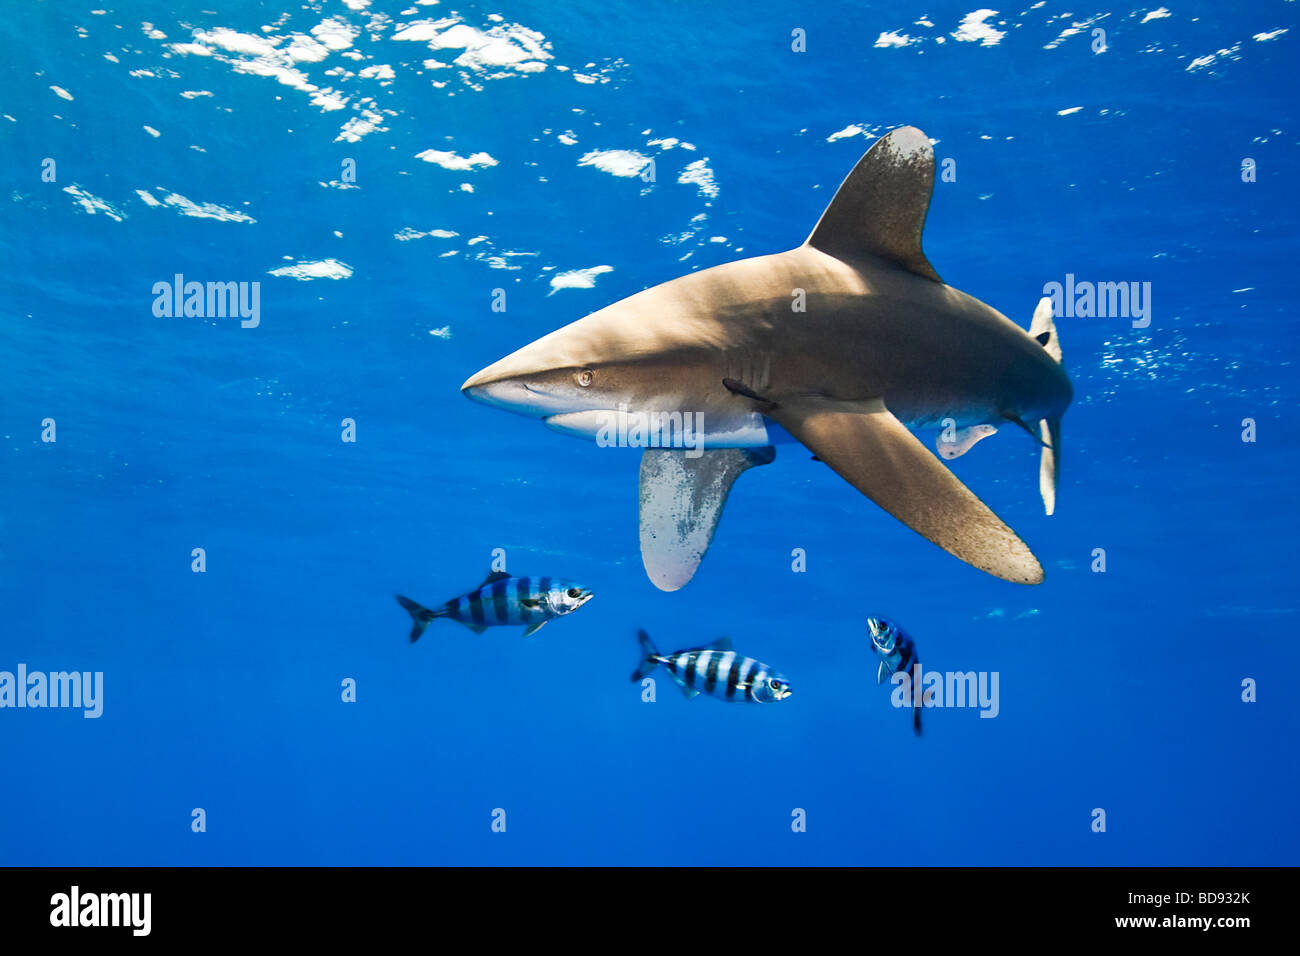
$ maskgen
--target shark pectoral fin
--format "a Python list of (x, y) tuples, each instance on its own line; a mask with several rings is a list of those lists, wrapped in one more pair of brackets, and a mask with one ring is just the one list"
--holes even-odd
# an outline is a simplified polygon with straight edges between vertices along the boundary
[(997, 427), (990, 424), (980, 424), (973, 426), (956, 430), (949, 441), (946, 429), (940, 432), (936, 439), (936, 449), (941, 457), (948, 460), (954, 459), (964, 454), (982, 439), (996, 433)]
[(682, 449), (645, 449), (641, 460), (639, 499), (641, 553), (647, 573), (654, 585), (664, 591), (675, 591), (690, 581), (708, 549), (733, 483), (745, 471), (752, 467), (769, 463), (775, 458), (775, 450), (768, 446), (760, 448), (726, 448), (706, 450), (693, 459)]
[(1040, 491), (1044, 505), (1046, 515), (1050, 516), (1054, 513), (1059, 471), (1060, 447), (1060, 416), (1039, 421), (1040, 439), (1043, 444), (1040, 465)]
[(1037, 584), (1043, 580), (1043, 569), (1026, 544), (903, 426), (879, 399), (863, 402), (842, 402), (815, 396), (784, 400), (771, 416), (858, 490), (915, 531), (970, 565), (1011, 582)]
[(805, 244), (841, 259), (855, 258), (865, 254), (874, 255), (933, 281), (943, 282), (922, 251), (922, 234), (934, 184), (935, 158), (929, 139), (916, 127), (901, 127), (878, 139), (846, 177)]

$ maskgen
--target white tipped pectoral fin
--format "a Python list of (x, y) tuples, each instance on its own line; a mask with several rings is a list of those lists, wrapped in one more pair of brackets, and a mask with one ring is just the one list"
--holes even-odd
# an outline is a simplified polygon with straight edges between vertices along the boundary
[(858, 490), (921, 535), (972, 566), (1014, 583), (1037, 584), (1043, 580), (1043, 569), (1027, 545), (901, 424), (878, 399), (864, 402), (841, 402), (816, 395), (785, 401), (768, 413)]
[(707, 450), (692, 459), (685, 451), (674, 449), (648, 449), (642, 454), (639, 495), (640, 541), (644, 566), (652, 582), (661, 590), (674, 591), (685, 585), (693, 576), (710, 544), (733, 483), (745, 471), (752, 467), (770, 463), (775, 457), (774, 448), (727, 448)]
[(936, 449), (940, 456), (948, 460), (952, 460), (964, 454), (980, 441), (997, 432), (997, 427), (990, 424), (981, 424), (960, 429), (952, 433), (950, 441), (946, 428), (936, 438)]

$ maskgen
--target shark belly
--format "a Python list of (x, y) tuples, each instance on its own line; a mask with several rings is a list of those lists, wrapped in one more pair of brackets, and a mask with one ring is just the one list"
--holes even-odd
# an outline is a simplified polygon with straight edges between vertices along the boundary
[(555, 432), (593, 441), (606, 447), (668, 448), (672, 449), (759, 448), (795, 440), (789, 434), (757, 413), (711, 414), (708, 410), (699, 408), (641, 410), (624, 407), (617, 410), (588, 410), (552, 415), (545, 419), (546, 426)]

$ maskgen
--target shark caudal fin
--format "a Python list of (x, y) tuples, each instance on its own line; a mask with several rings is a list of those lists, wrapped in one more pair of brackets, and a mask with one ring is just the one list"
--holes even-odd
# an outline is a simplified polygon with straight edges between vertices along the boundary
[(1054, 514), (1056, 493), (1059, 475), (1061, 420), (1058, 416), (1043, 420), (1039, 422), (1040, 436), (1043, 446), (1041, 453), (1039, 483), (1046, 516)]
[(410, 635), (410, 643), (416, 642), (428, 626), (430, 622), (440, 615), (410, 599), (399, 594), (394, 596), (398, 602), (410, 615), (414, 623)]
[[(1056, 492), (1059, 476), (1060, 454), (1060, 416), (1041, 420), (1039, 426), (1039, 436), (1042, 446), (1040, 465), (1040, 490), (1046, 514), (1050, 516), (1054, 513)], [(1038, 304), (1032, 318), (1029, 334), (1039, 342), (1051, 357), (1060, 363), (1064, 360), (1057, 330), (1055, 326), (1051, 298), (1043, 297)]]
[(749, 468), (770, 463), (775, 458), (775, 449), (767, 446), (759, 448), (722, 448), (706, 450), (694, 459), (681, 449), (647, 448), (642, 455), (639, 483), (640, 543), (644, 566), (653, 584), (662, 591), (676, 591), (690, 581), (708, 549), (732, 486), (736, 479)]
[(1037, 340), (1054, 360), (1060, 364), (1063, 360), (1063, 355), (1054, 321), (1052, 301), (1049, 297), (1043, 297), (1038, 304), (1033, 314), (1029, 331), (1029, 335)]
[(642, 629), (638, 633), (638, 639), (642, 652), (642, 659), (639, 665), (630, 678), (633, 683), (643, 679), (659, 665), (659, 653), (646, 631)]

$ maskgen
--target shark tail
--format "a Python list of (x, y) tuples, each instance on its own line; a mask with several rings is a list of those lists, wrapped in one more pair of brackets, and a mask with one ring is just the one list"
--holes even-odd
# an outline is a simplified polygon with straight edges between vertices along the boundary
[(413, 625), (410, 635), (410, 643), (416, 642), (431, 622), (441, 614), (429, 609), (408, 598), (399, 594), (394, 596), (398, 602), (410, 615), (413, 621)]
[(1039, 421), (1040, 438), (1042, 442), (1039, 483), (1046, 516), (1054, 514), (1056, 492), (1059, 474), (1061, 418), (1057, 416)]
[(1052, 300), (1048, 297), (1043, 297), (1038, 304), (1033, 314), (1029, 331), (1029, 335), (1037, 340), (1049, 355), (1059, 363), (1063, 362), (1063, 355), (1053, 315)]
[[(1060, 460), (1060, 416), (1039, 421), (1039, 438), (1042, 445), (1040, 468), (1040, 490), (1046, 514), (1051, 516), (1054, 512)], [(1051, 299), (1045, 296), (1038, 304), (1032, 318), (1029, 334), (1039, 342), (1047, 353), (1059, 364), (1064, 360), (1054, 319)]]

